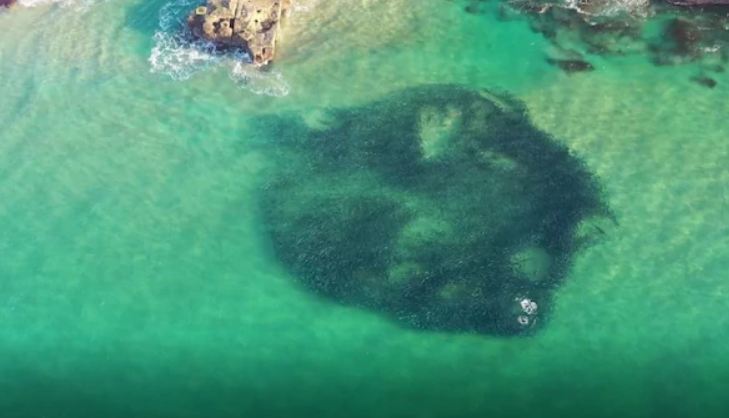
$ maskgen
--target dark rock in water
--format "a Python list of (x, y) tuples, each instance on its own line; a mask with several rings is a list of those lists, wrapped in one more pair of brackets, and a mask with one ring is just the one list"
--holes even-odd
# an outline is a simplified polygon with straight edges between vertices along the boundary
[(488, 1), (484, 0), (469, 0), (468, 4), (464, 7), (464, 11), (471, 14), (481, 14), (484, 10), (484, 4)]
[(558, 67), (564, 71), (568, 73), (582, 72), (589, 71), (593, 71), (594, 69), (593, 65), (586, 61), (577, 59), (558, 59), (548, 58), (547, 61), (550, 64)]
[(0, 0), (0, 7), (9, 7), (16, 3), (16, 0)]
[(691, 80), (701, 85), (709, 88), (713, 88), (717, 86), (717, 81), (707, 76), (695, 76), (691, 78)]
[(650, 45), (650, 50), (653, 55), (653, 60), (656, 64), (663, 65), (670, 65), (697, 59), (701, 56), (702, 52), (701, 45), (702, 37), (702, 33), (699, 26), (696, 22), (683, 18), (674, 18), (669, 20), (663, 29), (663, 36), (658, 40), (654, 42)]
[(262, 212), (277, 257), (305, 287), (325, 298), (382, 313), (401, 324), (420, 329), (475, 332), (508, 335), (522, 333), (544, 322), (552, 294), (564, 277), (576, 252), (608, 227), (593, 228), (609, 216), (596, 181), (583, 164), (553, 138), (532, 126), (522, 105), (507, 97), (450, 86), (432, 86), (407, 90), (367, 106), (332, 111), (308, 124), (298, 117), (265, 119), (261, 128), (266, 137), (278, 139), (269, 152), (276, 152), (270, 180), (263, 189)]
[[(510, 7), (520, 11), (530, 18), (530, 24), (533, 31), (540, 33), (560, 48), (571, 47), (579, 44), (585, 52), (604, 54), (620, 55), (643, 50), (638, 44), (641, 37), (641, 28), (637, 21), (630, 19), (622, 19), (599, 16), (599, 14), (587, 14), (575, 9), (556, 4), (545, 3), (539, 0), (522, 0), (509, 2)], [(586, 11), (605, 4), (600, 2), (581, 2), (581, 7)]]
[[(671, 0), (675, 4), (700, 6), (695, 9), (674, 7), (667, 1), (650, 1), (619, 2), (608, 0), (584, 0), (568, 2), (556, 2), (540, 0), (508, 0), (505, 4), (527, 16), (533, 30), (542, 34), (560, 49), (575, 49), (583, 53), (606, 55), (648, 54), (656, 65), (674, 65), (697, 61), (718, 62), (729, 62), (729, 16), (727, 7), (729, 0)], [(656, 36), (653, 27), (664, 25), (664, 31)]]
[(701, 39), (701, 34), (698, 27), (692, 22), (681, 18), (677, 18), (670, 21), (665, 30), (666, 37), (672, 41), (675, 53), (681, 55), (690, 55), (696, 53)]

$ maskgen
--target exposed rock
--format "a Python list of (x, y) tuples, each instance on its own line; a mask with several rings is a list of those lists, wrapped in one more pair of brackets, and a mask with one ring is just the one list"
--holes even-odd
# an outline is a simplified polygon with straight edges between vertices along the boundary
[(9, 7), (16, 3), (16, 0), (0, 0), (0, 7)]
[(277, 38), (279, 34), (281, 20), (290, 6), (291, 0), (208, 0), (206, 5), (199, 6), (188, 16), (188, 25), (195, 36), (222, 46), (242, 48), (248, 52), (254, 64), (260, 66), (270, 63), (274, 57)]

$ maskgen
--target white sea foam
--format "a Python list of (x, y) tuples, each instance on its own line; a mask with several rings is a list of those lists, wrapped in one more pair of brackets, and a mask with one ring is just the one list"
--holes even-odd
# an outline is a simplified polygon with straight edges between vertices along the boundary
[(318, 4), (320, 0), (309, 0), (305, 1), (294, 1), (291, 8), (293, 12), (308, 12), (312, 10)]
[(564, 0), (566, 7), (573, 9), (585, 15), (594, 16), (602, 16), (609, 17), (621, 15), (627, 15), (637, 17), (646, 17), (650, 11), (650, 0)]
[(237, 85), (256, 94), (275, 96), (284, 96), (288, 94), (289, 87), (281, 74), (275, 71), (262, 72), (250, 65), (251, 59), (243, 52), (223, 54), (217, 51), (214, 45), (201, 41), (192, 41), (185, 22), (188, 13), (200, 0), (174, 0), (161, 8), (159, 18), (159, 29), (154, 36), (155, 43), (152, 49), (149, 59), (152, 72), (165, 74), (176, 80), (185, 80), (212, 66), (223, 66), (229, 68), (230, 79)]
[(151, 52), (149, 59), (152, 71), (165, 74), (176, 80), (184, 80), (188, 79), (198, 72), (217, 62), (218, 58), (211, 51), (211, 46), (204, 44), (197, 45), (186, 40), (180, 36), (159, 31), (154, 36), (155, 44)]
[(93, 5), (98, 0), (18, 0), (18, 4), (24, 7), (28, 7), (29, 8), (49, 5), (54, 4), (62, 6), (75, 6), (81, 8), (87, 8)]
[(236, 84), (257, 94), (273, 96), (285, 96), (289, 94), (289, 86), (281, 73), (275, 71), (263, 72), (247, 64), (237, 61), (233, 67), (230, 73), (231, 78)]

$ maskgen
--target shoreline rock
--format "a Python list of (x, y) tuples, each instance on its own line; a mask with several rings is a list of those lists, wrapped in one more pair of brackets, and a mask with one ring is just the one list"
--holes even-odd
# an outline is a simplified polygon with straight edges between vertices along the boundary
[(249, 54), (255, 66), (265, 66), (273, 60), (281, 21), (291, 5), (291, 0), (207, 0), (206, 4), (198, 7), (188, 16), (188, 24), (194, 36), (224, 47), (242, 48)]
[(16, 0), (0, 0), (0, 8), (8, 8), (12, 6), (16, 3)]

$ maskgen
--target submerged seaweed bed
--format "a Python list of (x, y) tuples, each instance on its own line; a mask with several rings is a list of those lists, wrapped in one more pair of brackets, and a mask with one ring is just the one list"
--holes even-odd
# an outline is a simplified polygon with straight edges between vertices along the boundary
[(299, 118), (281, 119), (267, 136), (277, 138), (283, 172), (274, 173), (275, 180), (267, 184), (262, 210), (278, 256), (309, 289), (335, 300), (387, 313), (401, 323), (418, 328), (509, 334), (520, 333), (543, 321), (552, 294), (565, 275), (575, 252), (601, 233), (599, 217), (609, 217), (594, 176), (566, 148), (530, 124), (523, 105), (510, 98), (483, 91), (479, 92), (453, 86), (432, 86), (408, 89), (373, 104), (353, 109), (334, 110), (321, 114), (307, 125)]
[[(500, 17), (504, 19), (519, 19), (526, 15), (533, 30), (545, 36), (555, 46), (547, 61), (568, 72), (588, 71), (593, 69), (586, 55), (615, 55), (646, 54), (655, 65), (678, 65), (695, 62), (700, 68), (692, 79), (702, 85), (713, 88), (716, 84), (715, 76), (724, 72), (729, 56), (729, 5), (693, 7), (681, 7), (662, 1), (635, 0), (615, 1), (591, 0), (578, 1), (526, 0), (511, 0), (504, 2), (499, 11)], [(486, 13), (488, 9), (474, 7), (473, 0), (463, 9), (471, 14)]]

